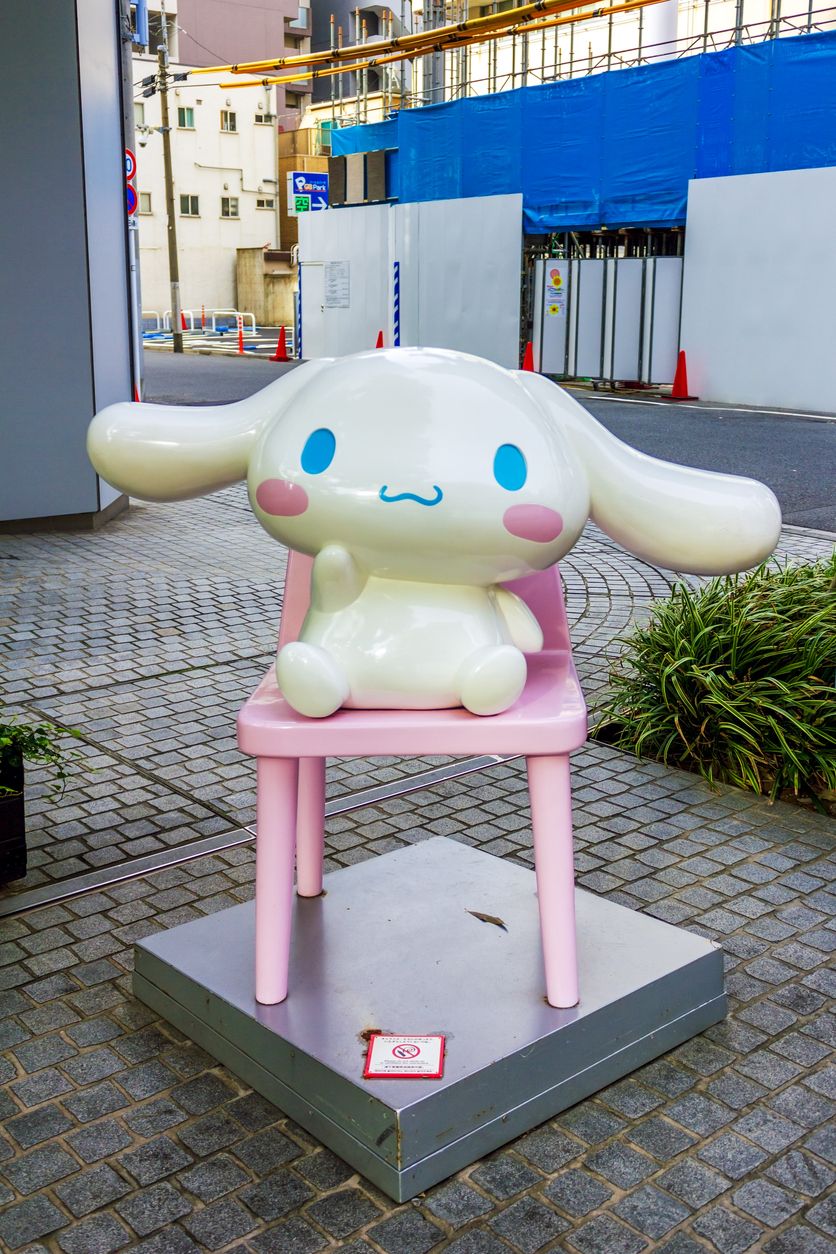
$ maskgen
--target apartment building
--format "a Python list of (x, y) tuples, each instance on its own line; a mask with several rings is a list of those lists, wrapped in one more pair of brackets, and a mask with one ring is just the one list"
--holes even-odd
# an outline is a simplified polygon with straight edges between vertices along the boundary
[[(310, 89), (305, 83), (241, 88), (223, 86), (235, 77), (223, 72), (174, 80), (169, 91), (174, 200), (183, 309), (237, 308), (236, 261), (238, 248), (280, 248), (278, 133), (297, 128)], [(133, 66), (142, 309), (163, 315), (170, 307), (168, 236), (157, 48), (166, 36), (172, 77), (194, 68), (295, 54), (310, 47), (310, 9), (294, 0), (264, 0), (258, 7), (241, 0), (172, 0), (149, 9), (149, 43), (134, 55)]]

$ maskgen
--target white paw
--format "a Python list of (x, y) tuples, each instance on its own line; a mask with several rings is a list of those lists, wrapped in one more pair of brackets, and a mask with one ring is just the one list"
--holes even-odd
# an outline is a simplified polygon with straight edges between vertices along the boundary
[(499, 713), (513, 705), (523, 691), (527, 676), (526, 662), (522, 653), (510, 644), (477, 650), (463, 665), (459, 675), (462, 705), (474, 714), (491, 715)]
[(329, 716), (342, 706), (349, 696), (349, 685), (338, 664), (330, 654), (320, 647), (296, 641), (283, 647), (277, 656), (276, 671), (278, 685), (285, 698), (295, 711), (307, 717), (320, 718)]

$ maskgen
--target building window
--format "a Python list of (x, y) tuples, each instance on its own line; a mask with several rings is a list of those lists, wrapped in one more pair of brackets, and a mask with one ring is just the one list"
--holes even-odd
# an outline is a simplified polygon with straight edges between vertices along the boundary
[(235, 111), (221, 110), (220, 117), (220, 128), (222, 132), (233, 133), (237, 132), (237, 120)]
[(142, 127), (145, 123), (145, 108), (144, 103), (138, 102), (140, 103), (134, 103), (134, 122), (136, 127)]
[(275, 121), (275, 115), (268, 113), (255, 113), (255, 123), (263, 125), (272, 125)]
[(237, 197), (221, 197), (221, 218), (236, 219), (239, 217), (239, 201)]
[(275, 206), (275, 199), (272, 197), (258, 197), (256, 201), (256, 208), (262, 210), (274, 210)]
[(173, 15), (167, 15), (165, 21), (165, 36), (163, 32), (163, 17), (160, 11), (149, 11), (148, 17), (149, 37), (149, 50), (155, 54), (160, 44), (167, 42), (170, 60), (177, 61), (178, 52), (177, 41), (177, 28), (176, 21)]
[(181, 216), (190, 216), (195, 217), (199, 216), (199, 198), (195, 195), (180, 195), (180, 210)]
[(145, 192), (139, 192), (139, 214), (152, 214), (152, 206), (151, 193)]
[(299, 109), (301, 106), (301, 97), (297, 94), (286, 90), (285, 97), (285, 101), (287, 109)]
[(194, 129), (194, 111), (193, 107), (182, 107), (178, 106), (178, 128), (183, 129)]

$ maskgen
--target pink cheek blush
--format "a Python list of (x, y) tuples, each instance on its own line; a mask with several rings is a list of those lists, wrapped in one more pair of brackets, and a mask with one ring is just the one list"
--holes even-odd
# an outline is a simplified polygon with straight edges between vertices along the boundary
[(275, 516), (289, 517), (298, 516), (305, 512), (309, 504), (309, 498), (303, 486), (279, 479), (268, 479), (260, 484), (256, 491), (256, 501), (260, 509), (266, 513)]
[(509, 508), (503, 516), (503, 524), (508, 532), (523, 539), (543, 543), (551, 542), (558, 537), (563, 529), (563, 520), (559, 513), (547, 507), (538, 505), (517, 505)]

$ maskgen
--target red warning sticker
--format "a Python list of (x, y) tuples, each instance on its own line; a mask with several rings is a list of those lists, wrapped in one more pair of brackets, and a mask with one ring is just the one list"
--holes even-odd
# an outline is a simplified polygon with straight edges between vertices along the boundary
[(445, 1039), (443, 1035), (406, 1036), (380, 1033), (370, 1037), (363, 1075), (366, 1079), (405, 1078), (420, 1078), (437, 1079), (443, 1076)]

